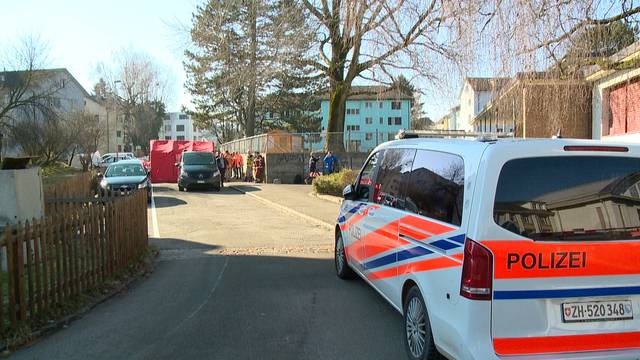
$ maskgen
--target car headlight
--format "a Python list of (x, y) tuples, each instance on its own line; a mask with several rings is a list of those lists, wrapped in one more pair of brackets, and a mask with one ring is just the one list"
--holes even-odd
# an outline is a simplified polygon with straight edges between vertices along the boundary
[(105, 179), (103, 179), (102, 181), (101, 179), (100, 186), (104, 189), (105, 189), (109, 186), (108, 185)]
[(138, 189), (142, 189), (147, 187), (147, 182), (145, 181), (139, 184), (138, 185)]

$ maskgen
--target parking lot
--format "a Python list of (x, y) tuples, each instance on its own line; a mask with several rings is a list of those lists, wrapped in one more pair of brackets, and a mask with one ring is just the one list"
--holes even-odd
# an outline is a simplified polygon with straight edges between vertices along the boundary
[[(155, 211), (149, 211), (150, 236), (158, 236), (150, 241), (161, 250), (154, 271), (148, 278), (139, 280), (127, 291), (104, 303), (68, 327), (13, 355), (17, 359), (160, 359), (186, 359), (197, 358), (220, 359), (384, 359), (404, 357), (400, 331), (401, 317), (362, 280), (343, 281), (336, 278), (333, 267), (333, 234), (328, 229), (286, 213), (228, 187), (221, 192), (178, 192), (175, 185), (155, 186)], [(244, 188), (258, 193), (260, 189)], [(156, 212), (155, 227), (152, 216)]]

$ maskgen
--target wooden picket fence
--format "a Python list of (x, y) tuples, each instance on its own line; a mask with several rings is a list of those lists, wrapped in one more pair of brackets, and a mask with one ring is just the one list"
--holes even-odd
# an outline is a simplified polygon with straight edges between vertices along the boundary
[[(43, 189), (44, 197), (46, 199), (77, 198), (85, 198), (91, 196), (95, 190), (92, 183), (96, 174), (90, 171), (77, 174), (55, 184), (50, 185)], [(58, 212), (61, 203), (57, 201), (45, 201), (45, 214), (51, 212)]]
[(148, 245), (147, 220), (147, 191), (136, 191), (126, 196), (108, 197), (89, 196), (82, 198), (47, 198), (47, 202), (55, 205), (56, 212), (51, 211), (42, 218), (5, 228), (0, 234), (0, 261), (5, 262), (7, 271), (0, 279), (0, 333), (17, 328), (53, 308), (79, 295), (88, 293), (98, 288), (107, 280), (122, 274), (137, 261)]

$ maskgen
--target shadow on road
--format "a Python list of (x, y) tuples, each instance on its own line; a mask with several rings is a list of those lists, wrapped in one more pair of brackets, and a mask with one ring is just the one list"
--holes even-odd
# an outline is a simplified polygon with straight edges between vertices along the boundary
[(174, 197), (168, 196), (158, 196), (154, 195), (154, 200), (156, 208), (164, 208), (178, 206), (187, 204), (187, 202), (183, 200)]
[(221, 248), (220, 246), (198, 242), (172, 238), (151, 238), (150, 240), (151, 244), (155, 246), (161, 250), (201, 250), (204, 252), (212, 250), (216, 250)]
[[(177, 239), (160, 239), (153, 242), (163, 249), (154, 273), (128, 290), (126, 294), (105, 302), (63, 331), (57, 332), (32, 346), (14, 354), (14, 359), (109, 359), (125, 357), (131, 359), (312, 359), (381, 359), (402, 358), (404, 354), (400, 328), (401, 316), (362, 280), (342, 281), (335, 276), (332, 259), (312, 256), (243, 255), (223, 256), (206, 252), (216, 247)], [(183, 250), (180, 255), (172, 250)]]
[(240, 184), (233, 184), (232, 186), (237, 189), (243, 192), (255, 192), (263, 190), (258, 186), (241, 184)]

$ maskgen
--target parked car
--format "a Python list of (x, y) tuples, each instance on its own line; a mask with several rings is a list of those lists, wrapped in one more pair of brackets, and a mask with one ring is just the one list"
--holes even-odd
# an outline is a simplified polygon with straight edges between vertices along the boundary
[(211, 152), (198, 152), (193, 151), (189, 152), (183, 152), (181, 162), (175, 164), (180, 170), (178, 180), (178, 187), (179, 191), (187, 191), (190, 189), (198, 187), (205, 188), (211, 188), (215, 191), (220, 191), (221, 187), (221, 177), (214, 154)]
[(122, 160), (108, 166), (100, 183), (103, 195), (107, 193), (113, 195), (124, 195), (134, 191), (143, 190), (147, 192), (148, 202), (151, 202), (152, 194), (152, 188), (149, 176), (141, 161), (134, 159)]
[(356, 274), (363, 278), (403, 315), (403, 339), (409, 359), (437, 359), (441, 354), (450, 359), (637, 359), (639, 354), (640, 294), (640, 146), (607, 144), (586, 140), (507, 140), (489, 141), (409, 139), (384, 143), (374, 149), (353, 185), (345, 188), (343, 202), (335, 229), (335, 269), (341, 279)]
[(108, 153), (101, 156), (100, 161), (98, 166), (101, 167), (105, 167), (109, 166), (109, 165), (117, 162), (123, 160), (135, 159), (135, 158), (132, 153), (127, 153), (129, 152), (125, 153)]

